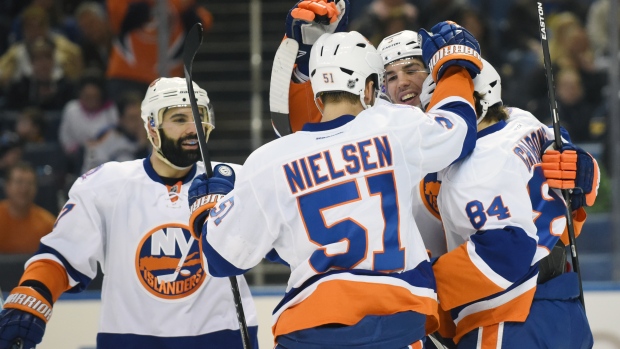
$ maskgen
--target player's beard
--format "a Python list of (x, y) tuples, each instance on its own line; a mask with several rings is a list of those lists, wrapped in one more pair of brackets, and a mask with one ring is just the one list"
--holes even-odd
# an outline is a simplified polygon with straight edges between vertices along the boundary
[(182, 142), (193, 139), (197, 141), (197, 135), (189, 135), (175, 140), (168, 137), (162, 130), (161, 135), (162, 142), (161, 143), (161, 150), (166, 159), (176, 166), (183, 168), (189, 167), (196, 163), (201, 157), (199, 148), (192, 150), (184, 150), (182, 146)]

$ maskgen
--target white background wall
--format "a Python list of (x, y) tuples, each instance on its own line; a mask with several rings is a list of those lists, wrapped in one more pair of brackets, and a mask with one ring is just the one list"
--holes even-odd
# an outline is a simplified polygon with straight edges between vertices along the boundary
[[(55, 305), (52, 319), (48, 324), (46, 333), (43, 342), (36, 348), (43, 349), (88, 349), (95, 348), (95, 342), (98, 325), (100, 300), (60, 300)], [(588, 316), (595, 339), (594, 349), (620, 349), (620, 291), (605, 291), (593, 292), (585, 292), (585, 298)], [(271, 313), (281, 297), (269, 296), (259, 296), (255, 298), (257, 308), (259, 324), (259, 342), (262, 349), (271, 348), (273, 344), (271, 332)]]

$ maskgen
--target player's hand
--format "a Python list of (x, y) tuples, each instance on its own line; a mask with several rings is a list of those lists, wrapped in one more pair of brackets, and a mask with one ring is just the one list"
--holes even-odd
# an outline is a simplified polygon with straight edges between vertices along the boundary
[(196, 240), (199, 240), (202, 233), (202, 229), (211, 208), (215, 206), (218, 200), (226, 195), (234, 188), (235, 176), (234, 170), (230, 166), (223, 164), (219, 164), (213, 170), (213, 177), (209, 178), (204, 174), (198, 176), (193, 180), (188, 193), (189, 198), (190, 216), (189, 226), (191, 233)]
[(322, 34), (329, 33), (341, 32), (346, 29), (348, 22), (348, 16), (349, 0), (305, 0), (297, 2), (289, 12), (286, 19), (286, 36), (295, 40), (299, 43), (299, 50), (296, 62), (298, 71), (306, 76), (309, 76), (309, 59), (311, 47)]
[(4, 308), (0, 313), (0, 348), (12, 349), (17, 342), (21, 340), (23, 348), (33, 348), (42, 341), (47, 321), (51, 315), (51, 305), (48, 300), (31, 287), (17, 286), (11, 293), (7, 299)]
[(598, 191), (600, 175), (598, 165), (595, 159), (588, 153), (582, 149), (570, 143), (565, 143), (560, 150), (556, 150), (552, 147), (547, 148), (542, 157), (542, 166), (544, 174), (550, 187), (558, 189), (572, 189), (571, 197), (573, 210), (577, 209), (583, 206), (591, 206), (594, 204)]
[(473, 79), (482, 70), (482, 64), (479, 44), (475, 37), (466, 29), (451, 21), (445, 21), (437, 24), (429, 32), (423, 29), (418, 32), (422, 43), (423, 59), (427, 64), (435, 81), (439, 81), (445, 71), (449, 66), (456, 65), (466, 68)]

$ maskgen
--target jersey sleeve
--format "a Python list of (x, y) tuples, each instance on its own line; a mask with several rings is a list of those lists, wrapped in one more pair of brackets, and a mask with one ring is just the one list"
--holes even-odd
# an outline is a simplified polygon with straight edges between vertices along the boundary
[[(248, 171), (244, 164), (244, 169), (235, 184), (235, 188), (227, 195), (218, 201), (216, 207), (212, 209), (203, 230), (201, 245), (208, 264), (210, 274), (217, 277), (239, 275), (258, 264), (271, 250), (275, 237), (270, 233), (271, 229), (265, 208), (276, 204), (265, 200), (260, 200), (256, 194), (256, 190), (267, 190), (264, 186), (258, 189), (251, 180), (253, 171)], [(270, 195), (263, 195), (266, 199)]]
[[(528, 191), (541, 193), (549, 188), (540, 184), (536, 187), (527, 181), (527, 175), (520, 173), (506, 164), (501, 165), (504, 169), (484, 179), (484, 185), (470, 177), (472, 184), (458, 183), (451, 183), (452, 188), (459, 187), (455, 194), (441, 199), (442, 215), (451, 217), (450, 222), (445, 222), (448, 230), (462, 235), (466, 241), (438, 259), (433, 267), (437, 281), (438, 295), (442, 308), (446, 310), (470, 303), (512, 288), (535, 275), (537, 271), (532, 266), (537, 256), (555, 244), (563, 229), (561, 216), (554, 216), (549, 210), (540, 208), (540, 212), (547, 212), (537, 218)], [(539, 231), (537, 225), (546, 227), (547, 235)], [(441, 189), (445, 190), (446, 182), (445, 177)]]
[(98, 178), (79, 178), (73, 186), (69, 193), (69, 199), (59, 214), (52, 232), (42, 238), (40, 248), (32, 258), (27, 262), (26, 266), (38, 261), (46, 260), (55, 262), (62, 266), (66, 271), (71, 292), (76, 292), (84, 290), (97, 273), (97, 264), (103, 262), (104, 250), (104, 239), (103, 234), (105, 223), (98, 202), (97, 194), (90, 188), (90, 184)]

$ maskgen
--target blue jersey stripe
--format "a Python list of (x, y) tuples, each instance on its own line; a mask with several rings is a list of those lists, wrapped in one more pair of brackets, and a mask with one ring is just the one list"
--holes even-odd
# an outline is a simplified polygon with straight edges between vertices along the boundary
[(536, 241), (527, 234), (522, 228), (511, 226), (507, 226), (502, 229), (494, 229), (481, 231), (471, 236), (471, 241), (474, 245), (476, 254), (495, 272), (510, 282), (515, 282), (522, 279), (530, 270), (530, 266), (536, 251), (537, 245)]
[(58, 258), (61, 262), (66, 270), (69, 276), (74, 280), (78, 282), (78, 284), (66, 292), (73, 293), (80, 292), (86, 289), (87, 285), (93, 280), (82, 273), (78, 271), (66, 260), (64, 256), (53, 248), (41, 243), (35, 255), (44, 254), (51, 254)]
[[(146, 348), (153, 349), (205, 348), (212, 348), (243, 349), (243, 346), (239, 330), (224, 330), (195, 336), (165, 337), (131, 334), (105, 333), (99, 333), (97, 336), (97, 349), (115, 349), (119, 348), (128, 349), (142, 349)], [(258, 345), (257, 332), (259, 327), (255, 326), (248, 327), (252, 348), (257, 349)]]
[(453, 163), (457, 162), (468, 155), (474, 149), (477, 137), (477, 126), (475, 110), (468, 103), (462, 102), (452, 102), (444, 104), (437, 109), (448, 111), (461, 117), (467, 123), (467, 132), (460, 155)]

